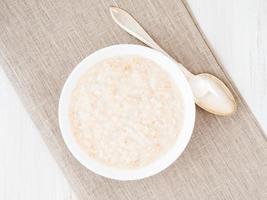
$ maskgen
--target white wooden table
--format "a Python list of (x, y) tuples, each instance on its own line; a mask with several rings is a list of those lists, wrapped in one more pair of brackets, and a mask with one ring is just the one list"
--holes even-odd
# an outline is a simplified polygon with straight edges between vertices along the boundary
[[(227, 0), (223, 1), (219, 0), (187, 0), (199, 25), (219, 61), (229, 74), (245, 99), (263, 128), (267, 133), (267, 90), (267, 0)], [(0, 200), (35, 200), (39, 199), (48, 200), (75, 200), (75, 196), (60, 170), (42, 140), (40, 135), (22, 106), (18, 98), (2, 70), (0, 70)]]

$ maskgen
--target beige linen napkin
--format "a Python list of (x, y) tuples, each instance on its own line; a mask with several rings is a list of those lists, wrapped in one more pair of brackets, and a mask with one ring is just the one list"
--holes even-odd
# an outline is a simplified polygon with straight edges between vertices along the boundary
[[(40, 132), (49, 149), (80, 199), (128, 199), (135, 200), (160, 199), (164, 200), (175, 199), (191, 200), (196, 199), (267, 199), (267, 146), (261, 130), (247, 106), (236, 91), (239, 106), (237, 113), (231, 117), (218, 117), (198, 109), (195, 129), (190, 143), (180, 158), (166, 170), (161, 173), (150, 178), (138, 181), (120, 182), (107, 179), (96, 175), (86, 169), (75, 160), (66, 147), (62, 139), (58, 126), (57, 115), (58, 99), (64, 82), (71, 71), (82, 59), (96, 50), (113, 44), (124, 43), (139, 43), (137, 41), (119, 28), (111, 19), (108, 8), (114, 2), (110, 0), (93, 1), (89, 0), (25, 0), (21, 1), (13, 0), (0, 0), (0, 62)], [(119, 6), (126, 9), (135, 16), (160, 45), (176, 59), (194, 72), (209, 72), (216, 75), (223, 80), (230, 86), (230, 82), (217, 62), (201, 35), (181, 0), (118, 0)]]

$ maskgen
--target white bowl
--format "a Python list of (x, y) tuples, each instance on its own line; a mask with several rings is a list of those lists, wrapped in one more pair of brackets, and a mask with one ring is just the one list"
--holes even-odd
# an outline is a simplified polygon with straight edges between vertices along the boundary
[[(92, 54), (79, 63), (69, 76), (64, 86), (60, 97), (58, 114), (60, 127), (63, 138), (69, 150), (77, 160), (87, 168), (96, 173), (105, 177), (120, 180), (135, 180), (144, 178), (158, 173), (166, 168), (174, 162), (181, 154), (183, 152), (189, 141), (193, 130), (195, 119), (195, 105), (192, 92), (186, 78), (174, 61), (157, 51), (143, 46), (124, 44), (120, 44), (104, 48), (97, 51)], [(175, 144), (167, 153), (151, 164), (142, 168), (125, 170), (127, 169), (119, 169), (106, 166), (90, 158), (80, 147), (76, 142), (70, 126), (69, 111), (70, 99), (72, 92), (79, 78), (91, 67), (98, 62), (104, 59), (117, 56), (122, 56), (124, 55), (138, 55), (153, 60), (167, 72), (181, 91), (184, 102), (184, 109), (185, 111), (184, 122)]]

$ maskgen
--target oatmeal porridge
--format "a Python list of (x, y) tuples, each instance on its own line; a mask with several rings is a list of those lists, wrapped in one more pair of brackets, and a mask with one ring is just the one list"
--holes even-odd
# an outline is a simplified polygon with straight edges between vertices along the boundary
[(70, 106), (70, 118), (72, 131), (77, 142), (83, 151), (91, 158), (108, 166), (119, 168), (130, 169), (140, 168), (149, 164), (158, 159), (168, 151), (175, 143), (183, 124), (183, 101), (178, 87), (172, 81), (167, 73), (153, 61), (139, 56), (122, 56), (104, 60), (91, 67), (79, 80), (72, 94)]

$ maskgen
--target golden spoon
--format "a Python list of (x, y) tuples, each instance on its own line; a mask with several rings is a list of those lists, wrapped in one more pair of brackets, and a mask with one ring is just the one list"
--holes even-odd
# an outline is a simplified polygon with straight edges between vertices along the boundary
[[(216, 77), (212, 75), (207, 73), (203, 73), (195, 75), (188, 71), (184, 66), (179, 63), (176, 63), (183, 72), (187, 78), (190, 84), (195, 99), (195, 103), (202, 108), (211, 113), (218, 115), (230, 115), (234, 113), (237, 107), (236, 102), (233, 96), (230, 91), (223, 82)], [(161, 52), (171, 58), (148, 34), (134, 18), (128, 13), (124, 10), (117, 7), (110, 7), (110, 12), (113, 19), (119, 26), (127, 32), (143, 42), (152, 48), (157, 50)]]

